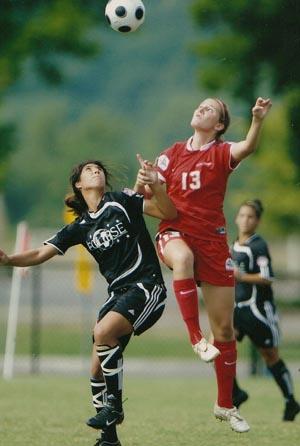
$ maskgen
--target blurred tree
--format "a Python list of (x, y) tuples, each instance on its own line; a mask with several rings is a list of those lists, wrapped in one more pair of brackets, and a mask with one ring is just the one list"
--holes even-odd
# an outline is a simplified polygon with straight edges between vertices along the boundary
[(99, 106), (90, 106), (82, 110), (75, 120), (71, 115), (67, 98), (56, 97), (46, 102), (42, 101), (39, 107), (32, 108), (32, 113), (24, 113), (23, 120), (19, 124), (19, 134), (22, 141), (22, 150), (17, 151), (11, 159), (10, 173), (6, 179), (5, 192), (8, 211), (11, 221), (19, 221), (23, 219), (36, 226), (58, 227), (61, 222), (64, 196), (69, 190), (69, 177), (71, 166), (88, 159), (99, 159), (106, 164), (113, 177), (113, 186), (120, 187), (128, 186), (127, 172), (125, 166), (136, 172), (137, 164), (134, 154), (129, 158), (125, 151), (120, 150), (123, 146), (126, 133), (130, 125), (124, 116), (119, 116)]
[(300, 179), (300, 62), (299, 54), (300, 44), (300, 0), (226, 0), (194, 0), (192, 8), (192, 13), (197, 23), (208, 32), (207, 37), (197, 44), (196, 51), (205, 63), (201, 67), (200, 78), (201, 84), (211, 90), (226, 89), (230, 91), (237, 97), (245, 100), (249, 106), (262, 89), (277, 95), (285, 95), (287, 99), (285, 103), (288, 111), (287, 124), (291, 130), (288, 145), (289, 151), (288, 155), (293, 161), (297, 167), (296, 180)]
[(264, 205), (266, 212), (263, 218), (261, 229), (269, 236), (278, 236), (283, 234), (288, 235), (292, 233), (299, 232), (300, 224), (300, 215), (299, 211), (300, 195), (300, 188), (294, 186), (297, 182), (297, 169), (295, 163), (288, 157), (289, 137), (289, 133), (287, 123), (287, 108), (282, 102), (274, 104), (272, 112), (272, 120), (266, 120), (259, 148), (255, 158), (250, 158), (239, 167), (239, 173), (241, 184), (237, 187), (233, 188), (230, 195), (230, 206), (232, 209), (232, 215), (235, 215), (237, 207), (246, 199), (260, 198)]
[[(103, 15), (102, 11), (105, 6), (102, 1), (89, 0), (1, 0), (0, 27), (1, 31), (0, 50), (0, 99), (11, 86), (21, 77), (25, 62), (29, 60), (37, 73), (48, 83), (56, 85), (64, 80), (60, 62), (60, 55), (65, 54), (82, 57), (91, 57), (99, 51), (99, 42), (92, 41), (87, 32), (96, 23), (102, 19)], [(5, 168), (5, 161), (13, 149), (13, 130), (12, 125), (3, 127), (0, 123), (0, 182)]]

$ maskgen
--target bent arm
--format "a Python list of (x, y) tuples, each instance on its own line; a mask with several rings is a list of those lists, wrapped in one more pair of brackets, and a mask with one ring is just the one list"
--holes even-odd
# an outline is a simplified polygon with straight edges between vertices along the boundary
[(252, 121), (249, 130), (245, 139), (237, 143), (232, 143), (231, 148), (231, 154), (235, 161), (240, 161), (248, 156), (254, 152), (257, 146), (258, 141), (264, 119), (272, 105), (270, 99), (266, 99), (258, 98), (255, 105), (252, 110)]
[(237, 270), (235, 270), (235, 274), (234, 272), (235, 277), (238, 282), (242, 282), (250, 284), (264, 285), (267, 286), (272, 284), (272, 280), (262, 277), (263, 276), (259, 273), (252, 273), (254, 274), (246, 273), (241, 273)]
[(58, 251), (53, 246), (47, 245), (46, 246), (42, 246), (36, 249), (28, 250), (21, 253), (14, 254), (10, 255), (6, 255), (3, 251), (0, 250), (0, 265), (4, 265), (20, 267), (24, 267), (38, 265), (48, 260), (58, 254)]
[(177, 217), (177, 211), (173, 203), (168, 196), (164, 185), (160, 183), (156, 183), (149, 186), (154, 196), (150, 199), (145, 199), (144, 206), (144, 213), (151, 216), (161, 219), (165, 219), (172, 220)]

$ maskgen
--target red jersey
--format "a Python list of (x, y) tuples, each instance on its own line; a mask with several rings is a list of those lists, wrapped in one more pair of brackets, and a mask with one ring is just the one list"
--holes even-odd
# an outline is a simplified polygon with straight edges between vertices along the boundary
[(228, 177), (237, 164), (231, 157), (230, 149), (231, 143), (219, 141), (213, 141), (195, 151), (191, 148), (191, 137), (188, 141), (178, 142), (166, 150), (159, 156), (157, 166), (160, 179), (166, 183), (168, 194), (178, 211), (178, 217), (174, 220), (162, 220), (159, 226), (159, 233), (171, 228), (200, 239), (215, 241), (226, 238), (226, 223), (223, 211), (223, 204)]

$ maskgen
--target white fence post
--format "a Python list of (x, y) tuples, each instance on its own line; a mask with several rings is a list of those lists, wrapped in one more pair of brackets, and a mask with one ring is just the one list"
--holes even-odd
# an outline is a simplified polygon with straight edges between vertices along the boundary
[[(22, 272), (22, 268), (14, 267), (13, 269), (10, 299), (8, 318), (5, 351), (3, 369), (3, 378), (7, 380), (12, 379), (13, 375), (15, 349), (17, 329), (19, 303), (21, 288)], [(17, 227), (17, 231), (15, 247), (15, 252), (20, 252), (25, 251), (28, 240), (28, 232), (26, 222), (20, 222)]]

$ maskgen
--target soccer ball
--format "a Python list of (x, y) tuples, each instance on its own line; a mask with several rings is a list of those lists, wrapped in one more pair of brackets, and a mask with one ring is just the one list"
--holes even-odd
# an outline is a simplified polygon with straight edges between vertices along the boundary
[(117, 31), (124, 33), (132, 32), (136, 30), (144, 21), (145, 15), (145, 8), (143, 2), (140, 0), (110, 0), (107, 4), (105, 10), (105, 16), (111, 28)]

